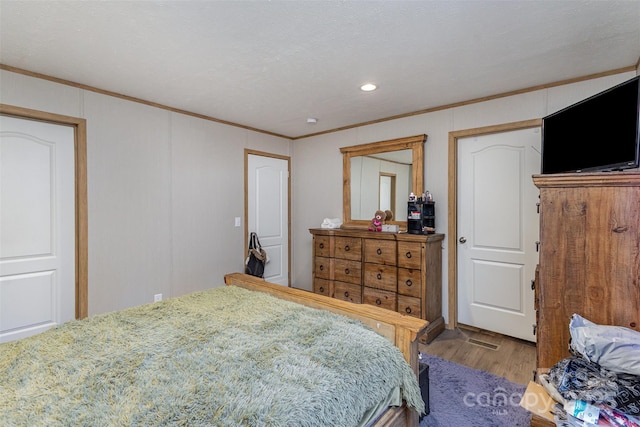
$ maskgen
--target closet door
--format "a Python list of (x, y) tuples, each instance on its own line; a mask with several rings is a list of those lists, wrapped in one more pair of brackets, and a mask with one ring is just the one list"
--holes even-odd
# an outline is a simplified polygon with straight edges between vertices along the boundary
[(75, 262), (74, 127), (4, 116), (0, 117), (0, 343), (36, 334), (56, 325), (75, 318)]
[(539, 193), (530, 178), (534, 174), (539, 173), (540, 161), (540, 133), (535, 129), (530, 128), (471, 137), (458, 140), (458, 209), (457, 286), (458, 322), (475, 327), (530, 341), (535, 341), (534, 328), (535, 324), (534, 295), (531, 285), (538, 260), (537, 248), (539, 220), (536, 208)]
[(258, 234), (261, 245), (268, 255), (269, 260), (265, 267), (264, 277), (267, 281), (287, 286), (289, 285), (289, 239), (289, 159), (248, 153), (246, 166), (247, 184), (246, 206), (247, 212), (247, 230)]

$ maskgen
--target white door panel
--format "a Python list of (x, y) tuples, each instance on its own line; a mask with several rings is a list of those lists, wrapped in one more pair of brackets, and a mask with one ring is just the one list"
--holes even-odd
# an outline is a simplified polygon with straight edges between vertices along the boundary
[(50, 327), (75, 318), (75, 222), (74, 131), (73, 127), (11, 117), (0, 116), (0, 343), (38, 333)]
[(459, 139), (458, 154), (458, 289), (458, 322), (480, 328), (535, 342), (533, 325), (535, 324), (534, 295), (531, 285), (538, 258), (536, 248), (539, 222), (536, 207), (538, 192), (532, 181), (532, 175), (539, 172), (540, 158), (540, 132), (536, 129), (526, 129), (502, 133)]
[(489, 309), (489, 313), (482, 314), (492, 314), (491, 309), (510, 311), (516, 313), (522, 312), (523, 308), (522, 303), (523, 297), (521, 288), (523, 269), (522, 265), (514, 264), (510, 264), (479, 260), (473, 261), (473, 278), (472, 299), (471, 304)]
[(53, 233), (51, 217), (53, 191), (51, 171), (51, 160), (54, 154), (54, 145), (43, 141), (25, 139), (16, 134), (12, 136), (6, 132), (3, 132), (1, 152), (2, 158), (1, 170), (2, 188), (1, 202), (12, 204), (11, 209), (4, 209), (0, 218), (0, 229), (3, 235), (0, 255), (2, 259), (53, 253)]
[(0, 277), (0, 321), (3, 331), (3, 342), (24, 337), (41, 332), (55, 325), (57, 316), (56, 280), (55, 270), (41, 272)]
[(288, 161), (272, 157), (249, 154), (247, 164), (248, 193), (247, 197), (248, 209), (247, 223), (249, 232), (256, 232), (263, 248), (266, 252), (269, 260), (265, 267), (264, 277), (267, 281), (288, 286), (289, 277), (288, 252), (289, 254), (288, 217)]
[(522, 183), (513, 177), (518, 177), (522, 162), (522, 149), (516, 149), (512, 147), (495, 145), (472, 153), (472, 169), (467, 172), (472, 180), (473, 216), (474, 244), (476, 248), (512, 250), (522, 251), (521, 201), (519, 196)]

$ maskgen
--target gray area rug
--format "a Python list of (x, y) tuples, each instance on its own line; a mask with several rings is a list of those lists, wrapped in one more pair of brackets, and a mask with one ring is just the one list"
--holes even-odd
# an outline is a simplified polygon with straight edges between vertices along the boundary
[(421, 363), (429, 365), (429, 372), (430, 396), (429, 400), (430, 414), (425, 416), (420, 423), (420, 427), (498, 427), (503, 426), (507, 427), (530, 426), (530, 413), (518, 405), (526, 387), (490, 373), (474, 369), (434, 356), (421, 353)]

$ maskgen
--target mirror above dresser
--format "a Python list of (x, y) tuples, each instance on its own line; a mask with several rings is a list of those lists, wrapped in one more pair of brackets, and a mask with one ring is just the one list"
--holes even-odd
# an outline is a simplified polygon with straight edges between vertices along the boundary
[(406, 202), (411, 192), (417, 193), (424, 191), (424, 144), (428, 135), (415, 136), (382, 141), (340, 148), (343, 158), (343, 228), (366, 228), (377, 210), (391, 210), (394, 214), (393, 220), (384, 222), (406, 228), (407, 210)]
[[(442, 313), (442, 248), (443, 234), (414, 234), (407, 231), (407, 218), (409, 193), (421, 194), (424, 190), (424, 144), (428, 135), (414, 136), (340, 148), (343, 155), (343, 226), (339, 229), (318, 228), (309, 230), (313, 237), (313, 292), (357, 304), (366, 304), (428, 321), (420, 340), (428, 343), (445, 328)], [(387, 210), (388, 206), (394, 213), (394, 220), (384, 222), (398, 225), (402, 230), (398, 232), (368, 231), (376, 210)]]

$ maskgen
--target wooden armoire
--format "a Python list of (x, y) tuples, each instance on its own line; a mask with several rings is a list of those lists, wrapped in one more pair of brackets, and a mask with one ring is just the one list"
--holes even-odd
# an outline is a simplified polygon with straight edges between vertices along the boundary
[(534, 176), (534, 183), (540, 190), (540, 252), (536, 283), (537, 335), (537, 368), (548, 368), (569, 355), (568, 347), (570, 339), (569, 324), (572, 314), (576, 313), (597, 324), (623, 326), (640, 331), (640, 171), (627, 172), (558, 174)]

